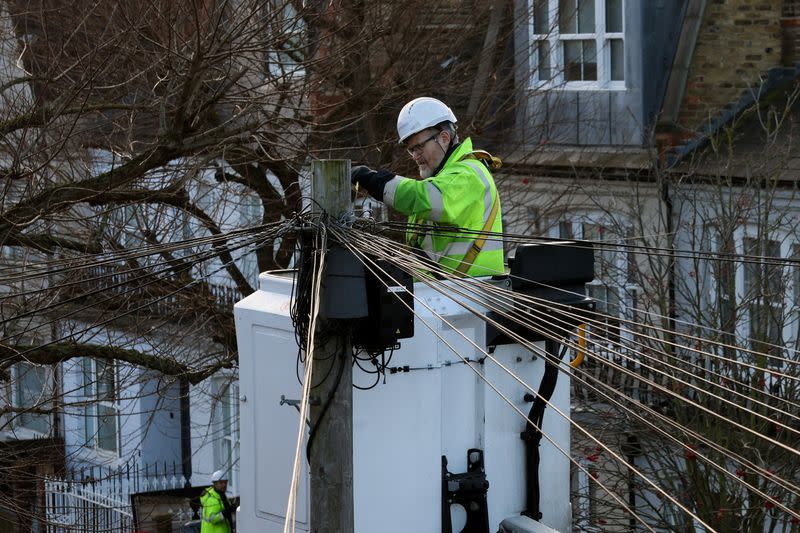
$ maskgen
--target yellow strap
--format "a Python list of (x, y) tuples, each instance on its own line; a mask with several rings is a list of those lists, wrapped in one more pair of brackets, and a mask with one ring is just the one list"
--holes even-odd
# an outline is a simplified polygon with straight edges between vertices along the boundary
[[(478, 237), (464, 256), (459, 266), (455, 272), (464, 276), (482, 249), (487, 239), (486, 232), (490, 231), (496, 218), (499, 207), (499, 192), (497, 191), (490, 213), (482, 232), (485, 234)], [(500, 169), (502, 165), (502, 161), (488, 152), (483, 150), (475, 150), (465, 154), (458, 160), (471, 159), (476, 159), (486, 161), (492, 170)], [(415, 230), (412, 234), (409, 240), (410, 244), (414, 245), (413, 241), (419, 237), (419, 231)]]
[(499, 170), (502, 166), (502, 162), (500, 158), (493, 156), (488, 152), (483, 150), (474, 150), (468, 153), (463, 156), (460, 160), (469, 159), (476, 159), (486, 161), (489, 166), (491, 170)]
[(576, 368), (581, 365), (585, 358), (586, 352), (586, 325), (581, 323), (578, 327), (578, 348), (576, 357), (569, 363), (572, 368)]
[(477, 238), (462, 259), (461, 263), (455, 272), (462, 275), (465, 275), (482, 249), (488, 236), (487, 233), (491, 230), (497, 215), (499, 207), (498, 197), (500, 193), (496, 193), (489, 216), (482, 230), (482, 234)]

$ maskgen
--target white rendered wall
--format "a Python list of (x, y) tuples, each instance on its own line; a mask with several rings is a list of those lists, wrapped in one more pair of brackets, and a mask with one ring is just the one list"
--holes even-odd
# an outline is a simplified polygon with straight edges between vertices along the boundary
[[(489, 484), (488, 499), (490, 530), (495, 532), (503, 519), (518, 515), (525, 508), (524, 444), (520, 437), (526, 421), (492, 390), (474, 370), (484, 376), (526, 415), (532, 405), (522, 400), (527, 389), (490, 361), (466, 365), (453, 350), (474, 361), (486, 356), (466, 339), (484, 348), (485, 322), (434, 290), (417, 282), (415, 296), (432, 308), (431, 312), (418, 300), (414, 338), (401, 340), (402, 348), (395, 352), (390, 366), (425, 367), (407, 373), (387, 374), (385, 382), (368, 391), (354, 390), (354, 529), (359, 533), (441, 532), (441, 456), (446, 455), (451, 473), (466, 472), (468, 448), (483, 448)], [(281, 395), (298, 399), (301, 390), (295, 372), (297, 349), (289, 314), (291, 278), (261, 274), (261, 290), (236, 305), (235, 314), (240, 357), (241, 417), (241, 504), (238, 520), (242, 533), (282, 531), (299, 420), (296, 409), (279, 405)], [(569, 460), (543, 438), (540, 467), (542, 522), (558, 531), (570, 531)], [(538, 389), (545, 363), (517, 345), (498, 347), (494, 355), (533, 389)], [(542, 427), (568, 454), (570, 425), (549, 406)], [(304, 459), (298, 502), (298, 530), (308, 531), (308, 469)], [(551, 402), (569, 417), (569, 376), (561, 373)], [(353, 378), (355, 384), (366, 385), (368, 378), (356, 367)]]
[[(83, 378), (82, 358), (76, 357), (61, 364), (64, 406), (63, 413), (63, 429), (67, 467), (76, 469), (95, 465), (113, 468), (124, 465), (148, 467), (158, 464), (160, 469), (166, 465), (167, 469), (181, 472), (181, 459), (179, 389), (177, 385), (159, 376), (157, 372), (122, 363), (116, 365), (119, 422), (118, 429), (118, 451), (114, 452), (86, 445)], [(92, 337), (92, 342), (113, 345), (123, 344), (126, 339), (97, 331)], [(145, 352), (152, 352), (153, 347), (144, 343), (130, 343), (131, 348)]]

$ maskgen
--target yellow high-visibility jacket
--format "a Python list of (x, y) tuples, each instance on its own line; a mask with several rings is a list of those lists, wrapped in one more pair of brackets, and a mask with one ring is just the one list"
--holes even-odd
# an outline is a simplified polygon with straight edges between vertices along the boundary
[(201, 533), (231, 533), (231, 525), (223, 514), (224, 506), (222, 498), (216, 490), (212, 486), (205, 489), (200, 498), (202, 510)]
[[(489, 231), (499, 234), (503, 232), (498, 193), (492, 175), (485, 164), (473, 156), (472, 142), (468, 137), (453, 151), (437, 174), (424, 180), (411, 179), (398, 176), (386, 183), (383, 193), (383, 202), (409, 217), (410, 228), (406, 236), (408, 244), (420, 248), (432, 259), (451, 272), (456, 271), (465, 255), (476, 240), (476, 234), (467, 232), (437, 231), (443, 228), (459, 228), (481, 233), (490, 218), (494, 207), (495, 215)], [(504, 259), (502, 238), (491, 236), (485, 240), (482, 248), (467, 271), (468, 276), (504, 275)]]

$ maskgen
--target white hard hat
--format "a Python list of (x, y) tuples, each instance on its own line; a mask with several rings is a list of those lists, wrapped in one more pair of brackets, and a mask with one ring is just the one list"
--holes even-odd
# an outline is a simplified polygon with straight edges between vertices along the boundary
[(402, 143), (408, 138), (416, 133), (437, 125), (443, 122), (449, 122), (456, 123), (457, 119), (451, 109), (442, 102), (434, 98), (428, 97), (419, 97), (407, 103), (401, 110), (398, 116), (397, 123), (397, 130), (399, 138), (399, 143)]
[(224, 481), (228, 480), (227, 479), (224, 470), (216, 470), (211, 476), (211, 482)]

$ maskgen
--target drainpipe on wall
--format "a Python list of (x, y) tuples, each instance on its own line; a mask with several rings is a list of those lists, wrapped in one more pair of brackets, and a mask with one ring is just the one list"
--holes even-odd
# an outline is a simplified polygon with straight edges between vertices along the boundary
[(661, 193), (661, 198), (665, 208), (666, 228), (666, 233), (668, 241), (668, 259), (669, 263), (667, 272), (668, 280), (668, 305), (669, 327), (666, 334), (667, 340), (670, 344), (674, 343), (674, 333), (676, 326), (676, 289), (675, 282), (676, 270), (675, 241), (673, 219), (673, 214), (674, 208), (668, 178), (662, 176), (660, 185)]
[(180, 392), (179, 390), (180, 400), (180, 431), (182, 472), (185, 480), (184, 487), (191, 487), (192, 466), (192, 462), (190, 414), (189, 381), (185, 378), (181, 378), (179, 382)]
[[(627, 436), (626, 442), (622, 443), (621, 450), (626, 457), (627, 462), (631, 465), (636, 466), (636, 458), (642, 455), (642, 447), (638, 438), (634, 433)], [(627, 473), (628, 491), (628, 504), (631, 510), (635, 512), (637, 507), (636, 484), (636, 476), (632, 468), (629, 468)], [(629, 519), (628, 527), (631, 533), (636, 533), (638, 530), (638, 521), (633, 515)]]

